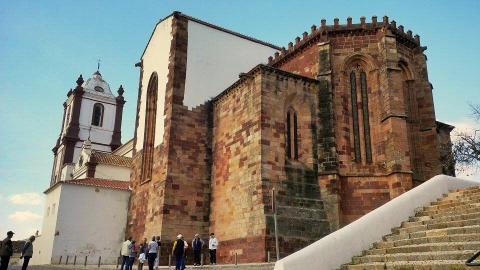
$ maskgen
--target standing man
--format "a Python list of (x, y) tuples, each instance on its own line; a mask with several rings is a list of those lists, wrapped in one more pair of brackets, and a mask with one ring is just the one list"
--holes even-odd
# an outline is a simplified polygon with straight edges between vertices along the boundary
[(177, 240), (174, 242), (172, 251), (172, 255), (175, 256), (176, 264), (175, 270), (183, 270), (184, 268), (184, 264), (183, 259), (184, 261), (185, 247), (185, 243), (183, 239), (181, 238), (183, 237), (180, 233), (177, 237)]
[[(129, 264), (129, 258), (131, 254), (132, 242), (131, 243), (132, 238), (130, 236), (127, 240), (122, 243), (121, 253), (122, 257), (122, 261), (121, 268), (119, 269), (123, 270), (129, 269), (128, 268)], [(124, 266), (126, 266), (126, 268), (124, 269)]]
[(209, 245), (210, 263), (214, 265), (216, 264), (216, 252), (218, 245), (218, 241), (213, 233), (210, 234)]
[(8, 268), (10, 258), (13, 254), (13, 244), (11, 240), (14, 234), (12, 231), (7, 231), (7, 236), (2, 242), (0, 250), (1, 263), (0, 264), (0, 270), (7, 270)]
[(157, 256), (158, 248), (158, 244), (156, 241), (156, 239), (154, 235), (148, 245), (148, 252), (147, 256), (149, 268), (149, 270), (153, 270), (154, 268), (155, 260)]
[(23, 249), (22, 248), (22, 253), (20, 258), (23, 258), (24, 260), (22, 268), (22, 270), (26, 270), (28, 266), (29, 262), (33, 255), (33, 243), (35, 240), (35, 236), (31, 236), (26, 242)]
[(204, 242), (200, 239), (199, 234), (195, 234), (195, 236), (192, 242), (192, 247), (194, 254), (194, 266), (200, 266), (201, 264), (201, 256), (202, 248), (204, 244)]

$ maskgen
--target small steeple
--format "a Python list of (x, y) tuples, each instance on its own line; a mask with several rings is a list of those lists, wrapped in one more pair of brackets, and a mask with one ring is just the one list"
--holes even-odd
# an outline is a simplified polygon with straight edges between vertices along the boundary
[(121, 84), (117, 92), (119, 96), (123, 96), (124, 90), (122, 85)]
[(81, 86), (84, 82), (84, 80), (81, 73), (76, 82), (78, 86)]

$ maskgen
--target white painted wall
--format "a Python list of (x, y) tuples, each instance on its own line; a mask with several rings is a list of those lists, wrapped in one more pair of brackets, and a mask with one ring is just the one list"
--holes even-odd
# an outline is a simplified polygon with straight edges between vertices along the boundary
[[(94, 143), (110, 144), (114, 128), (115, 117), (116, 107), (115, 103), (107, 103), (106, 101), (98, 99), (94, 101), (93, 97), (88, 97), (86, 93), (82, 100), (79, 125), (80, 125), (79, 139), (86, 140), (90, 134), (90, 140)], [(91, 125), (92, 116), (93, 112), (93, 108), (95, 103), (100, 103), (104, 106), (103, 123), (101, 127)], [(90, 127), (93, 129), (89, 132)]]
[(148, 83), (153, 72), (156, 72), (158, 76), (158, 85), (157, 108), (155, 134), (155, 146), (159, 145), (163, 142), (164, 126), (164, 111), (165, 93), (167, 80), (171, 41), (173, 37), (171, 33), (172, 29), (172, 17), (170, 17), (156, 25), (150, 41), (146, 48), (145, 52), (142, 58), (143, 62), (143, 77), (141, 83), (141, 92), (139, 104), (139, 115), (135, 149), (139, 151), (143, 148), (146, 102), (146, 95), (148, 87)]
[[(217, 95), (238, 79), (239, 73), (248, 71), (258, 64), (266, 62), (269, 56), (273, 55), (276, 50), (268, 46), (239, 37), (193, 21), (188, 21), (187, 71), (184, 104), (191, 108), (204, 103), (212, 97)], [(146, 93), (150, 77), (153, 72), (157, 72), (159, 80), (158, 85), (157, 110), (155, 133), (155, 147), (163, 142), (164, 128), (164, 111), (165, 91), (167, 80), (170, 48), (172, 37), (171, 33), (172, 17), (169, 17), (157, 25), (143, 56), (143, 73), (138, 124), (135, 149), (139, 151), (143, 148), (144, 134)]]
[(116, 180), (123, 181), (129, 181), (130, 179), (130, 175), (131, 169), (127, 167), (113, 166), (112, 165), (98, 164), (95, 169), (95, 173), (94, 177), (97, 178)]
[(360, 255), (362, 251), (368, 249), (372, 243), (381, 240), (382, 236), (389, 234), (392, 228), (398, 226), (404, 221), (415, 214), (415, 209), (419, 207), (426, 206), (444, 194), (454, 189), (463, 188), (480, 185), (480, 182), (456, 178), (443, 175), (438, 175), (417, 187), (397, 197), (346, 226), (324, 237), (318, 241), (278, 261), (275, 265), (275, 270), (298, 270), (309, 269), (315, 266), (315, 269), (339, 269), (342, 264), (349, 263), (353, 256)]
[(270, 55), (271, 56), (277, 51), (268, 46), (245, 39), (204, 25), (193, 21), (188, 21), (187, 71), (185, 89), (184, 104), (190, 108), (202, 104), (209, 99), (216, 96), (237, 80), (239, 73), (248, 71), (255, 66), (261, 63), (265, 63)]
[[(42, 228), (40, 237), (38, 237), (34, 243), (34, 253), (30, 262), (32, 265), (47, 264), (51, 264), (51, 257), (54, 244), (55, 236), (54, 236), (56, 229), (57, 224), (58, 206), (60, 201), (60, 197), (62, 185), (55, 188), (49, 192), (46, 196), (45, 200), (43, 220)], [(55, 211), (52, 210), (55, 204)]]
[[(89, 255), (88, 264), (97, 264), (99, 256), (102, 256), (102, 262), (106, 264), (116, 264), (116, 259), (119, 254), (120, 246), (124, 238), (127, 219), (129, 192), (125, 191), (76, 185), (62, 184), (58, 210), (58, 214), (55, 231), (58, 231), (58, 235), (53, 237), (54, 232), (51, 224), (44, 223), (44, 230), (48, 228), (49, 232), (45, 231), (40, 239), (44, 238), (47, 244), (41, 247), (37, 244), (36, 249), (42, 252), (35, 264), (41, 264), (50, 263), (50, 257), (54, 264), (58, 262), (60, 256), (66, 258), (67, 254), (71, 258), (76, 255), (81, 257), (83, 262), (84, 256)], [(48, 246), (53, 246), (52, 251), (48, 252)], [(55, 219), (52, 215), (52, 221)]]
[(129, 140), (114, 151), (111, 153), (113, 154), (131, 158), (133, 154), (133, 139)]

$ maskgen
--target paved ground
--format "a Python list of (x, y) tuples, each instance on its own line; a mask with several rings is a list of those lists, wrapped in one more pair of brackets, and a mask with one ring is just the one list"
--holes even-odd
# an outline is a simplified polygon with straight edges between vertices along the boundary
[[(250, 264), (228, 265), (223, 265), (207, 266), (199, 267), (187, 266), (186, 269), (191, 270), (271, 270), (274, 268), (274, 264), (262, 263), (257, 264)], [(45, 265), (43, 266), (29, 266), (27, 270), (112, 270), (116, 269), (116, 266), (102, 266), (100, 269), (95, 266), (91, 266), (85, 267), (81, 266), (73, 267), (73, 265), (69, 266), (60, 266), (56, 265), (54, 266)], [(7, 269), (12, 270), (21, 270), (21, 266), (11, 266)], [(167, 266), (159, 267), (157, 269), (161, 270), (165, 270), (169, 269)], [(148, 270), (148, 266), (143, 268), (143, 270)], [(173, 270), (176, 268), (172, 266), (170, 269)], [(133, 269), (137, 270), (137, 265)]]

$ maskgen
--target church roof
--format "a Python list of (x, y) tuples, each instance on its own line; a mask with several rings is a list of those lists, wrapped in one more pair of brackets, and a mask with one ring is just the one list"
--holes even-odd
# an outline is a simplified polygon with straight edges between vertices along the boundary
[(114, 97), (114, 96), (111, 91), (109, 84), (103, 79), (101, 73), (97, 70), (96, 72), (92, 74), (92, 77), (86, 80), (82, 85), (84, 91), (96, 94), (97, 95), (105, 96), (110, 97)]
[(128, 181), (123, 181), (107, 179), (93, 178), (85, 178), (83, 179), (79, 179), (63, 181), (60, 181), (55, 184), (47, 189), (44, 193), (46, 194), (58, 186), (62, 184), (67, 184), (84, 186), (88, 186), (104, 188), (111, 189), (127, 191), (131, 190), (130, 189), (130, 182)]
[(123, 181), (106, 179), (94, 178), (84, 178), (86, 179), (81, 179), (69, 180), (65, 183), (72, 184), (90, 186), (106, 188), (113, 189), (125, 190), (128, 191), (129, 189), (130, 182), (128, 181)]
[(93, 151), (89, 161), (90, 162), (109, 165), (125, 167), (131, 167), (132, 165), (132, 158), (127, 157), (123, 156), (106, 153), (105, 152)]

